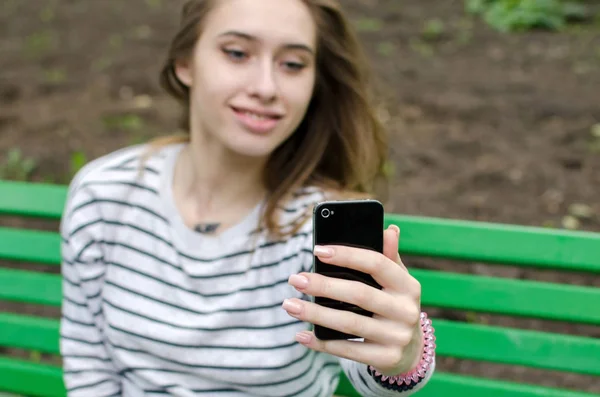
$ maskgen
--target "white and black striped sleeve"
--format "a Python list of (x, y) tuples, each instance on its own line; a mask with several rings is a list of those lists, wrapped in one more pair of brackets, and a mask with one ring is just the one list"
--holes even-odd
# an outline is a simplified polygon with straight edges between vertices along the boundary
[(106, 266), (103, 260), (102, 247), (98, 237), (101, 226), (100, 214), (92, 196), (83, 189), (76, 189), (68, 198), (61, 224), (61, 232), (62, 242), (61, 246), (63, 287), (63, 299), (60, 332), (60, 351), (63, 359), (64, 379), (68, 397), (91, 396), (103, 397), (110, 396), (119, 396), (121, 392), (120, 380), (105, 347), (101, 316), (101, 291)]
[(404, 397), (415, 393), (425, 386), (431, 377), (435, 370), (435, 361), (433, 362), (431, 367), (425, 378), (416, 386), (413, 389), (405, 391), (396, 391), (385, 388), (379, 384), (377, 382), (369, 373), (366, 365), (358, 362), (346, 359), (339, 359), (344, 372), (356, 390), (364, 397)]

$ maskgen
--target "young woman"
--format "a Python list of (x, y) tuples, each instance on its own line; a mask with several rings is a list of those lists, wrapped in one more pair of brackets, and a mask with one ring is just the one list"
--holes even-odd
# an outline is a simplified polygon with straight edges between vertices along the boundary
[[(173, 41), (161, 77), (164, 87), (183, 104), (183, 135), (117, 151), (89, 163), (72, 181), (61, 227), (64, 285), (61, 350), (64, 361), (64, 377), (69, 396), (332, 396), (342, 369), (362, 396), (404, 396), (422, 388), (434, 371), (434, 338), (429, 320), (420, 312), (420, 284), (412, 278), (397, 254), (399, 231), (394, 225), (384, 232), (385, 255), (347, 247), (312, 247), (311, 209), (319, 200), (372, 195), (385, 161), (385, 140), (368, 95), (364, 66), (356, 39), (335, 0), (192, 0), (184, 6), (181, 27)], [(380, 290), (352, 281), (334, 279), (311, 273), (314, 254), (326, 262), (368, 272), (384, 287)], [(373, 318), (314, 305), (311, 296), (323, 296), (356, 304), (375, 313)], [(319, 341), (310, 330), (315, 323), (365, 338), (360, 340)]]

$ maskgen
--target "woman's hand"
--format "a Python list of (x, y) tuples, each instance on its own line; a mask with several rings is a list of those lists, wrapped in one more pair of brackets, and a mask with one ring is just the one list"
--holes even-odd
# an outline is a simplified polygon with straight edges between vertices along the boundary
[(312, 349), (373, 366), (385, 375), (394, 375), (408, 371), (416, 367), (420, 359), (423, 340), (420, 324), (420, 304), (421, 288), (420, 283), (409, 274), (398, 254), (399, 228), (393, 225), (384, 232), (384, 255), (368, 250), (342, 246), (315, 247), (315, 254), (322, 262), (361, 271), (369, 274), (382, 286), (381, 290), (359, 282), (328, 277), (314, 273), (301, 273), (290, 276), (289, 283), (298, 290), (308, 295), (324, 297), (353, 304), (374, 313), (372, 318), (346, 311), (333, 309), (298, 299), (286, 299), (282, 307), (294, 318), (364, 338), (364, 342), (343, 340), (318, 340), (312, 332), (306, 330), (295, 335), (298, 342)]

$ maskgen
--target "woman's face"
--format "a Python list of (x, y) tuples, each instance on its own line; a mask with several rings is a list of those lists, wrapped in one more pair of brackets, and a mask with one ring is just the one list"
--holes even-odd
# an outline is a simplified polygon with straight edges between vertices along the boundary
[(244, 156), (267, 157), (292, 134), (303, 119), (313, 93), (316, 73), (316, 25), (306, 5), (300, 0), (219, 0), (204, 22), (202, 33), (189, 60), (178, 63), (176, 69), (178, 78), (190, 88), (192, 134), (200, 134), (202, 140), (206, 139), (223, 147), (228, 151)]

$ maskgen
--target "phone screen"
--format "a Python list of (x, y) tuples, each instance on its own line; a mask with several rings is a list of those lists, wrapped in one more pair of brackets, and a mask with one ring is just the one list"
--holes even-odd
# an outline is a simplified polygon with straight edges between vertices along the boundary
[[(315, 245), (342, 245), (372, 250), (383, 253), (384, 207), (378, 200), (358, 200), (356, 201), (332, 201), (319, 203), (315, 208), (313, 217), (314, 227), (313, 233)], [(315, 256), (314, 263), (314, 272), (327, 276), (362, 282), (379, 289), (382, 287), (369, 274), (352, 269), (324, 263)], [(346, 302), (338, 301), (323, 297), (314, 297), (315, 303), (340, 310), (347, 310), (367, 316), (372, 316), (370, 312)], [(316, 336), (320, 339), (348, 339), (356, 336), (342, 334), (337, 331), (315, 326)]]

